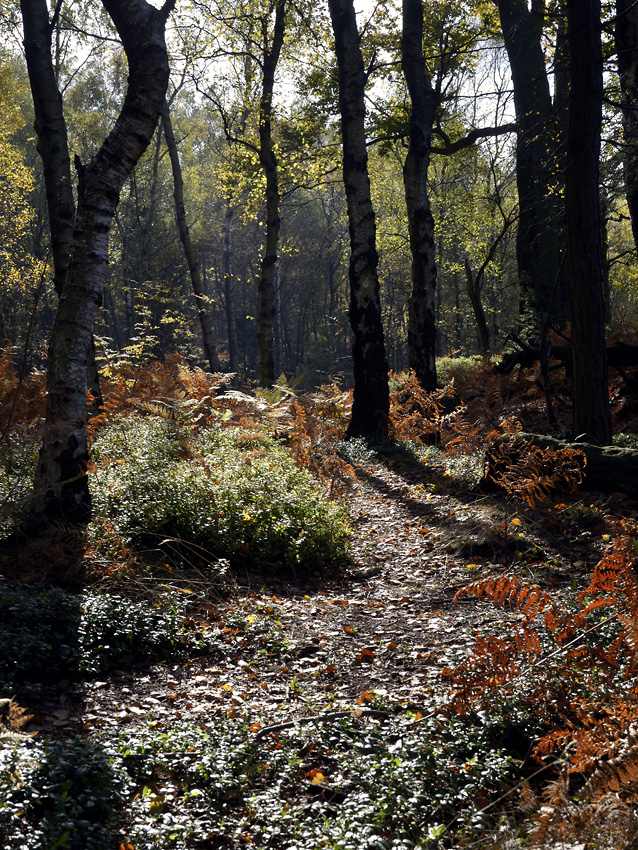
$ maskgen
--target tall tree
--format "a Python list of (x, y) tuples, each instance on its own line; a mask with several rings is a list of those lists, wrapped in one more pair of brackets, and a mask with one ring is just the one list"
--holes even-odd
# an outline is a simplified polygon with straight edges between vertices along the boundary
[(346, 194), (350, 237), (350, 261), (349, 265), (350, 299), (349, 317), (353, 335), (354, 396), (348, 436), (387, 435), (389, 406), (388, 371), (380, 307), (375, 215), (371, 200), (365, 129), (365, 95), (366, 75), (362, 56), (353, 0), (329, 0), (329, 4), (339, 75), (339, 100), (343, 153), (343, 176)]
[(622, 153), (625, 189), (635, 243), (638, 248), (638, 9), (634, 0), (616, 0), (616, 13), (615, 38), (621, 95), (622, 124), (623, 128)]
[(217, 352), (214, 332), (207, 305), (205, 290), (199, 263), (192, 240), (186, 216), (184, 201), (184, 183), (178, 149), (173, 129), (168, 102), (165, 103), (162, 112), (162, 125), (171, 163), (173, 177), (176, 218), (178, 229), (189, 271), (192, 286), (195, 297), (202, 335), (203, 349), (212, 372), (218, 372), (220, 368)]
[(560, 197), (560, 178), (556, 166), (561, 140), (555, 129), (562, 124), (560, 111), (565, 107), (561, 100), (562, 84), (556, 87), (556, 97), (553, 105), (543, 49), (543, 37), (546, 13), (544, 0), (532, 0), (531, 7), (527, 0), (497, 0), (502, 31), (511, 69), (517, 127), (516, 158), (517, 183), (520, 207), (517, 240), (517, 257), (520, 287), (526, 302), (535, 308), (542, 322), (556, 320), (564, 322), (567, 317), (567, 288), (563, 262), (564, 234), (561, 224), (562, 204)]
[(437, 99), (428, 74), (423, 53), (423, 0), (403, 0), (403, 23), (401, 43), (402, 66), (410, 97), (411, 104), (408, 152), (404, 163), (403, 174), (412, 260), (412, 288), (409, 300), (408, 347), (410, 365), (424, 389), (431, 391), (436, 390), (436, 333), (435, 310), (437, 275), (435, 252), (434, 222), (427, 190), (427, 182), (432, 132)]
[(271, 387), (275, 380), (274, 339), (275, 295), (280, 224), (280, 196), (278, 166), (272, 133), (273, 99), (275, 76), (284, 39), (285, 27), (286, 0), (274, 0), (274, 27), (271, 35), (265, 22), (263, 28), (263, 48), (262, 85), (259, 109), (259, 157), (266, 183), (265, 200), (266, 204), (266, 237), (259, 284), (259, 294), (260, 298), (258, 324), (259, 356), (259, 378), (261, 387)]
[(600, 0), (567, 0), (571, 86), (570, 90), (566, 185), (566, 200), (569, 280), (572, 320), (573, 398), (573, 420), (574, 436), (585, 435), (585, 439), (604, 445), (611, 443), (611, 421), (609, 404), (603, 290), (599, 185), (599, 169), (603, 92), (603, 64), (601, 40)]
[[(87, 476), (86, 394), (88, 361), (95, 318), (101, 300), (108, 263), (108, 237), (121, 189), (150, 141), (158, 122), (168, 83), (168, 60), (165, 42), (165, 25), (175, 0), (168, 0), (159, 10), (143, 0), (101, 0), (118, 32), (128, 60), (129, 70), (127, 93), (119, 116), (108, 137), (88, 165), (78, 163), (78, 201), (69, 266), (50, 338), (47, 375), (47, 402), (44, 435), (34, 485), (36, 511), (48, 518), (61, 518), (71, 522), (85, 522), (90, 516), (91, 504)], [(45, 29), (36, 34), (42, 61), (51, 60), (50, 46)]]

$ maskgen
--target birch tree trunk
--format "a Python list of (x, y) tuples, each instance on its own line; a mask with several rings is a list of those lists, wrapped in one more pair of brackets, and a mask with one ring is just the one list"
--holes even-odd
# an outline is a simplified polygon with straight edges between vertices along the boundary
[(107, 270), (109, 232), (122, 187), (151, 140), (159, 118), (168, 82), (168, 61), (164, 35), (166, 21), (175, 0), (168, 0), (160, 10), (143, 0), (101, 0), (121, 38), (129, 65), (128, 89), (121, 112), (111, 132), (89, 164), (79, 168), (78, 202), (72, 250), (66, 282), (58, 306), (49, 344), (45, 429), (34, 485), (35, 511), (46, 518), (82, 523), (90, 518), (91, 504), (87, 477), (86, 390), (87, 366), (94, 322), (102, 294)]
[(437, 275), (435, 256), (434, 222), (427, 190), (427, 180), (430, 157), (431, 135), (437, 101), (426, 67), (422, 49), (423, 33), (423, 0), (403, 0), (403, 24), (401, 44), (402, 66), (411, 101), (409, 146), (403, 169), (403, 174), (412, 261), (412, 289), (408, 304), (408, 342), (409, 364), (425, 391), (434, 391), (437, 385), (436, 368), (436, 333), (435, 310)]
[(220, 372), (220, 366), (216, 348), (215, 336), (208, 308), (200, 267), (192, 241), (185, 213), (182, 169), (177, 146), (172, 126), (168, 104), (165, 102), (162, 112), (162, 124), (167, 145), (172, 168), (176, 218), (180, 239), (183, 246), (192, 286), (195, 297), (202, 335), (203, 350), (212, 372)]
[(284, 40), (286, 0), (277, 0), (275, 8), (275, 18), (271, 45), (268, 44), (267, 25), (264, 29), (262, 91), (259, 112), (259, 156), (266, 183), (266, 239), (259, 284), (258, 342), (259, 346), (259, 381), (261, 387), (271, 387), (275, 380), (274, 343), (275, 283), (280, 227), (280, 199), (278, 167), (272, 136), (272, 106), (275, 74)]
[(343, 151), (343, 176), (346, 194), (351, 249), (349, 266), (350, 298), (349, 317), (353, 335), (354, 396), (351, 417), (347, 432), (348, 436), (387, 436), (389, 405), (388, 370), (382, 324), (377, 270), (376, 231), (375, 214), (372, 206), (365, 132), (365, 89), (366, 77), (360, 45), (353, 0), (329, 0), (339, 77), (339, 97)]

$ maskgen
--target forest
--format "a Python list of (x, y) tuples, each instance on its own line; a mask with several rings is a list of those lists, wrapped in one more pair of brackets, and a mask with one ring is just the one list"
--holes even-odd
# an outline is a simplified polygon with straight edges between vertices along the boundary
[(7, 0), (0, 4), (0, 581), (0, 845), (11, 850), (231, 850), (498, 849), (627, 850), (638, 846), (638, 12), (634, 0), (326, 0)]

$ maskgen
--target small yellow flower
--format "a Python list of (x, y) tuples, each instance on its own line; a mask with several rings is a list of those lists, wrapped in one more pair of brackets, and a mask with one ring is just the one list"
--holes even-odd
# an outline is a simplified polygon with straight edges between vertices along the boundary
[(603, 534), (602, 537), (603, 542), (607, 543), (610, 542), (611, 538), (609, 534)]
[(520, 526), (521, 524), (521, 520), (518, 518), (513, 518), (511, 521), (512, 525), (516, 526)]

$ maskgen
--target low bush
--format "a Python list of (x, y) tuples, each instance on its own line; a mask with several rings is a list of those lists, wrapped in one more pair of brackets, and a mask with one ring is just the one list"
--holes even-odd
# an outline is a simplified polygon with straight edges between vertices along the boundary
[(325, 500), (315, 480), (293, 462), (285, 448), (261, 435), (249, 434), (238, 428), (206, 428), (196, 435), (186, 434), (173, 422), (153, 417), (130, 417), (103, 429), (92, 448), (97, 467), (91, 478), (95, 513), (109, 518), (124, 539), (138, 544), (158, 535), (184, 539), (206, 548), (211, 554), (246, 562), (260, 569), (271, 570), (312, 565), (314, 569), (342, 560), (346, 551), (348, 530), (345, 510)]
[(115, 845), (115, 831), (117, 824), (117, 812), (123, 789), (122, 780), (127, 776), (121, 768), (122, 759), (117, 754), (106, 756), (99, 744), (80, 739), (56, 742), (46, 739), (7, 749), (0, 749), (0, 845), (7, 850), (111, 850)]
[(54, 588), (33, 587), (19, 583), (8, 584), (0, 580), (0, 695), (13, 693), (24, 694), (37, 693), (43, 685), (52, 684), (63, 678), (75, 678), (80, 674), (92, 674), (142, 661), (183, 653), (198, 648), (200, 637), (183, 625), (183, 601), (174, 594), (156, 599), (155, 603), (131, 600), (119, 595), (88, 592), (77, 596)]
[(444, 387), (454, 380), (456, 390), (462, 393), (463, 390), (473, 379), (478, 366), (482, 362), (482, 358), (476, 354), (471, 356), (465, 356), (453, 357), (449, 356), (440, 358), (436, 360), (437, 382), (439, 387)]

